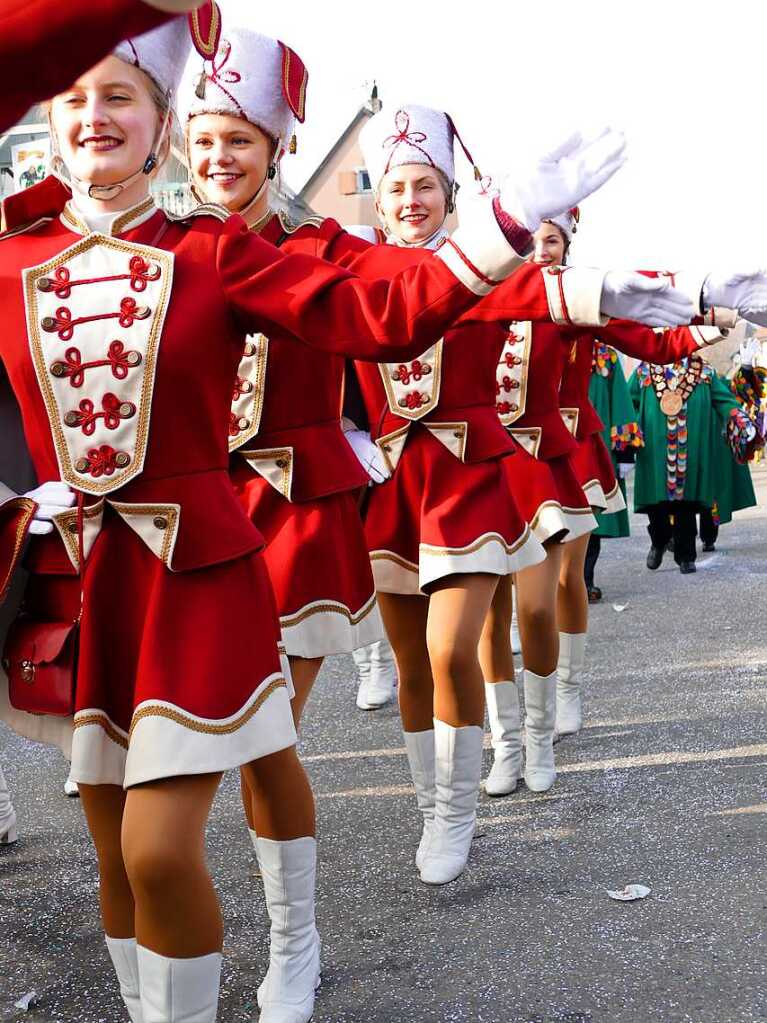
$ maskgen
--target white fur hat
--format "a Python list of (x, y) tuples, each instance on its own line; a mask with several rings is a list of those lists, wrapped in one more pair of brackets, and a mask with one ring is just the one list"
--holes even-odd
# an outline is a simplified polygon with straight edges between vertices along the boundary
[(202, 61), (193, 53), (186, 67), (179, 97), (179, 109), (182, 125), (198, 114), (230, 114), (244, 119), (259, 127), (278, 142), (278, 159), (288, 146), (294, 146), (292, 138), (296, 120), (304, 121), (308, 74), (301, 59), (285, 44), (240, 25), (227, 25), (213, 59)]
[(175, 18), (155, 29), (134, 38), (125, 40), (116, 47), (113, 54), (127, 63), (139, 68), (151, 76), (158, 86), (171, 98), (175, 95), (179, 87), (183, 71), (193, 45), (199, 55), (215, 52), (220, 36), (220, 12), (216, 3), (209, 1), (185, 18)]
[[(470, 162), (474, 162), (463, 143), (450, 116), (444, 112), (416, 104), (408, 104), (381, 111), (373, 116), (362, 129), (359, 140), (373, 189), (377, 189), (384, 176), (393, 168), (408, 164), (423, 164), (441, 170), (452, 185), (455, 179), (454, 142), (457, 138)], [(479, 173), (475, 165), (475, 177), (479, 178)]]
[(572, 240), (573, 235), (576, 233), (578, 224), (580, 219), (580, 211), (579, 207), (575, 207), (562, 214), (548, 219), (562, 230), (568, 242)]

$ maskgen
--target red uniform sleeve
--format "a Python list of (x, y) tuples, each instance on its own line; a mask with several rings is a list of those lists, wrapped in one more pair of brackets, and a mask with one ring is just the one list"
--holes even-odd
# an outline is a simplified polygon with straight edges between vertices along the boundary
[(241, 218), (232, 217), (223, 224), (217, 245), (217, 268), (224, 294), (246, 332), (281, 330), (310, 345), (337, 354), (372, 361), (387, 361), (402, 358), (415, 358), (437, 341), (460, 315), (478, 301), (478, 296), (462, 284), (438, 256), (430, 252), (415, 265), (382, 279), (362, 279), (326, 261), (298, 253), (287, 255), (248, 230)]
[(615, 319), (594, 331), (592, 337), (603, 342), (636, 359), (662, 365), (675, 362), (691, 354), (701, 346), (688, 327), (666, 328), (657, 330), (631, 321)]
[[(462, 322), (531, 321), (551, 321), (550, 309), (543, 277), (537, 264), (527, 263), (515, 270), (513, 274), (458, 319)], [(427, 250), (406, 248), (387, 245), (375, 245), (341, 231), (323, 253), (324, 257), (365, 279), (390, 277), (408, 267), (419, 265), (432, 254)]]
[(156, 9), (140, 0), (41, 0), (0, 0), (0, 130), (10, 127), (35, 103), (49, 98), (68, 86), (83, 72), (97, 63), (123, 39), (140, 34), (156, 27), (174, 16)]

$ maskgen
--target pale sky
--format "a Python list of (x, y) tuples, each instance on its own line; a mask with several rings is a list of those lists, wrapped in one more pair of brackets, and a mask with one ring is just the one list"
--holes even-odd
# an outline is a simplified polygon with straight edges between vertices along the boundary
[[(767, 7), (743, 0), (689, 2), (645, 0), (640, 4), (602, 0), (491, 0), (459, 4), (436, 0), (381, 0), (368, 4), (321, 0), (264, 3), (260, 0), (220, 0), (225, 19), (245, 17), (255, 29), (282, 39), (300, 54), (310, 73), (306, 122), (299, 134), (299, 155), (285, 158), (283, 172), (288, 183), (299, 188), (362, 102), (374, 77), (385, 107), (400, 101), (422, 102), (449, 111), (483, 172), (499, 180), (514, 167), (515, 156), (539, 139), (557, 137), (567, 129), (609, 123), (627, 133), (630, 160), (617, 176), (583, 206), (581, 226), (572, 250), (574, 262), (630, 267), (749, 267), (767, 264), (767, 130), (766, 117)], [(472, 180), (461, 155), (456, 157), (459, 179)]]

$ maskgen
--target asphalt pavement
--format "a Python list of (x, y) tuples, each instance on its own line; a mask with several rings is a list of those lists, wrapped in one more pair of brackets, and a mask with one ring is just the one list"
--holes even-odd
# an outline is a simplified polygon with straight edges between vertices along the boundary
[[(767, 641), (764, 588), (767, 581), (767, 512), (751, 509), (722, 530), (716, 553), (699, 556), (697, 575), (681, 576), (669, 555), (655, 574), (643, 566), (648, 544), (642, 518), (634, 517), (631, 539), (605, 542), (596, 575), (606, 600), (592, 609), (586, 694), (587, 728), (557, 746), (558, 781), (545, 796), (521, 790), (502, 800), (480, 799), (478, 833), (467, 870), (457, 882), (438, 890), (421, 885), (412, 861), (420, 829), (395, 707), (365, 714), (354, 707), (355, 681), (351, 657), (333, 658), (326, 664), (308, 710), (301, 746), (317, 796), (320, 840), (318, 919), (323, 939), (323, 982), (316, 1005), (315, 1023), (688, 1023), (765, 1023), (767, 1019), (767, 714)], [(0, 851), (0, 1019), (41, 1023), (111, 1023), (125, 1019), (98, 922), (96, 863), (77, 803), (60, 791), (67, 770), (59, 753), (20, 740), (0, 725), (0, 754), (19, 816), (20, 842)], [(225, 961), (219, 1021), (237, 1023), (258, 1019), (254, 996), (268, 956), (268, 923), (239, 802), (237, 778), (232, 773), (222, 784), (209, 827), (209, 856), (226, 917)], [(631, 903), (613, 902), (606, 893), (631, 883), (650, 887), (649, 898)], [(15, 1010), (13, 1002), (34, 989), (38, 997), (29, 1011)], [(767, 472), (756, 470), (763, 502)]]

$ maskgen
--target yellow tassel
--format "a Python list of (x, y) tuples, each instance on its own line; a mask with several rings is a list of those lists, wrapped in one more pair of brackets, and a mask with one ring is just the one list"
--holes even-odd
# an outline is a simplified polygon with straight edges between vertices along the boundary
[(195, 91), (196, 97), (202, 100), (205, 99), (206, 91), (206, 82), (207, 76), (205, 72), (203, 72), (198, 80)]
[(473, 168), (475, 181), (479, 182), (482, 180), (482, 176), (480, 170), (475, 164)]
[(295, 132), (290, 139), (289, 148), (289, 152), (291, 155), (295, 155), (297, 151), (297, 140)]

